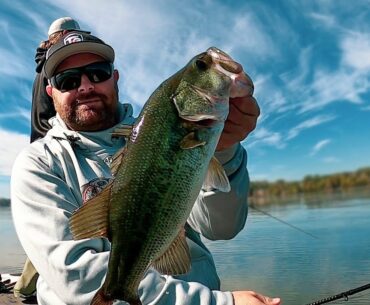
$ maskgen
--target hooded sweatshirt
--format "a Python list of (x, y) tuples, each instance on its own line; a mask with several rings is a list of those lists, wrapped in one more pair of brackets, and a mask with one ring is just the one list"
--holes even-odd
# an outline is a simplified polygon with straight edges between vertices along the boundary
[[(120, 124), (134, 124), (131, 104), (120, 104), (120, 123), (107, 130), (95, 132), (78, 132), (69, 130), (58, 115), (50, 120), (52, 127), (44, 138), (34, 142), (19, 154), (14, 165), (11, 180), (11, 196), (13, 219), (19, 239), (27, 255), (39, 273), (37, 285), (37, 298), (40, 305), (89, 304), (97, 291), (102, 285), (106, 275), (111, 244), (106, 238), (85, 239), (74, 241), (69, 226), (69, 220), (73, 212), (87, 200), (101, 191), (112, 177), (109, 165), (113, 155), (125, 145), (125, 138), (112, 137), (111, 133)], [(186, 224), (186, 234), (191, 256), (191, 270), (186, 274), (179, 276), (164, 275), (151, 268), (147, 271), (139, 286), (139, 295), (143, 304), (182, 305), (233, 305), (232, 293), (220, 291), (220, 282), (212, 256), (202, 241), (201, 236), (210, 240), (231, 239), (244, 227), (247, 215), (247, 206), (246, 201), (249, 185), (249, 179), (246, 167), (246, 152), (239, 143), (232, 148), (216, 153), (230, 180), (231, 189), (229, 193), (201, 190)], [(122, 301), (116, 304), (128, 304)]]

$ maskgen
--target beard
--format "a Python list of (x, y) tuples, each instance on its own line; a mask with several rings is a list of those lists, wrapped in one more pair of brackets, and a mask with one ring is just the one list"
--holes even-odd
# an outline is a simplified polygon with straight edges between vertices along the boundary
[(111, 127), (118, 123), (119, 118), (118, 107), (118, 93), (116, 90), (115, 94), (110, 97), (100, 93), (92, 92), (79, 94), (71, 103), (61, 103), (56, 99), (54, 97), (55, 108), (62, 119), (70, 129), (78, 131), (94, 131), (103, 130)]

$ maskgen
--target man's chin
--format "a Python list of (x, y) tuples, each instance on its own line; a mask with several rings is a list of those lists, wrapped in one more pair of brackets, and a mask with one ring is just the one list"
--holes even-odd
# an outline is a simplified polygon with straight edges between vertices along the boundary
[(105, 112), (98, 112), (90, 111), (86, 113), (85, 112), (79, 115), (75, 125), (76, 125), (76, 130), (85, 131), (97, 131), (107, 129), (113, 126), (115, 123), (113, 119), (114, 117), (113, 115), (109, 117)]

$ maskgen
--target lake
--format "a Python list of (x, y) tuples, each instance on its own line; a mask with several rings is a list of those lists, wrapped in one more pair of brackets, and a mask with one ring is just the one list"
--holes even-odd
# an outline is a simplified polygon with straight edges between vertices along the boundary
[[(251, 209), (248, 218), (245, 229), (234, 239), (230, 241), (206, 243), (214, 254), (217, 267), (222, 280), (224, 290), (235, 290), (252, 289), (267, 295), (282, 297), (284, 305), (293, 305), (306, 304), (360, 286), (370, 283), (370, 199), (357, 199), (335, 200), (307, 204), (303, 202), (286, 205), (271, 205), (258, 208), (317, 237), (316, 239), (274, 219)], [(345, 304), (370, 305), (370, 290), (354, 295)], [(328, 304), (343, 304), (343, 300)]]
[[(341, 198), (307, 203), (303, 200), (287, 204), (259, 206), (257, 208), (281, 220), (277, 220), (250, 208), (246, 228), (234, 239), (229, 241), (205, 242), (213, 253), (222, 282), (222, 290), (255, 290), (267, 295), (282, 297), (284, 305), (302, 305), (370, 283), (370, 198), (346, 199)], [(17, 272), (21, 271), (25, 256), (16, 238), (9, 208), (0, 208), (0, 272)], [(370, 305), (370, 290), (349, 297), (348, 302), (341, 300), (328, 304), (337, 304)], [(289, 225), (294, 226), (310, 234), (305, 234)]]

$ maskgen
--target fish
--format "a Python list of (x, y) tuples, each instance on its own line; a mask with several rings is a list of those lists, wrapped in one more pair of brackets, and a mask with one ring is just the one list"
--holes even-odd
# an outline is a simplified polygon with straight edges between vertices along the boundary
[(184, 225), (202, 188), (230, 192), (230, 184), (226, 173), (214, 154), (229, 111), (229, 98), (253, 95), (253, 83), (240, 64), (232, 59), (228, 54), (215, 47), (211, 47), (204, 52), (193, 57), (187, 65), (163, 82), (149, 97), (131, 130), (124, 126), (115, 130), (114, 135), (127, 136), (127, 144), (113, 158), (111, 168), (113, 179), (99, 194), (89, 200), (71, 216), (70, 227), (74, 239), (95, 238), (103, 237), (108, 238), (111, 244), (110, 256), (105, 281), (92, 300), (93, 305), (112, 304), (114, 300), (123, 300), (132, 305), (142, 304), (138, 295), (138, 286), (148, 268), (154, 268), (161, 273), (171, 275), (187, 273), (191, 267), (189, 250), (185, 237)]

